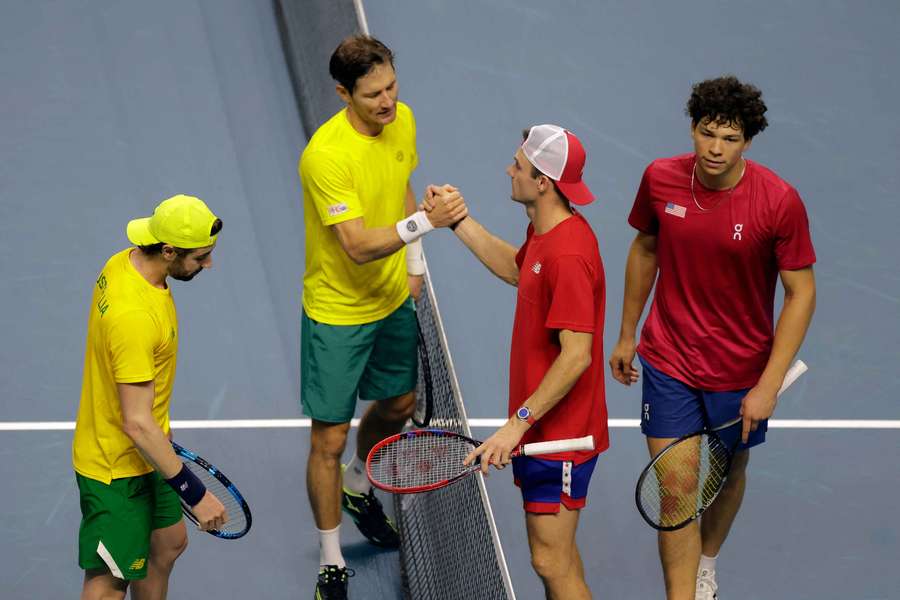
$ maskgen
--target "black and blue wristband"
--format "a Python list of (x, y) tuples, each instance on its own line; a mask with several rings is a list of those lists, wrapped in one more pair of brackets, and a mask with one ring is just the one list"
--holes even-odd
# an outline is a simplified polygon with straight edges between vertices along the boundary
[(182, 468), (178, 474), (171, 478), (165, 480), (175, 491), (188, 506), (192, 507), (199, 503), (205, 494), (206, 490), (205, 486), (200, 480), (186, 465), (182, 465)]

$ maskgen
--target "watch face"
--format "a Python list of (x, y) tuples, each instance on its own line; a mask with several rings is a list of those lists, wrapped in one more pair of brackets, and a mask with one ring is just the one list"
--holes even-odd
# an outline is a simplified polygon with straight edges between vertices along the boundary
[(530, 414), (530, 410), (526, 407), (520, 407), (517, 411), (517, 417), (523, 420), (527, 419)]

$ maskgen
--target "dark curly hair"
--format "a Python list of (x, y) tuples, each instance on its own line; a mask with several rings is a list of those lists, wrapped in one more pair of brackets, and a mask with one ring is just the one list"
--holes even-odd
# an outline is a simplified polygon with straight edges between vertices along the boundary
[(685, 112), (691, 117), (694, 127), (706, 119), (718, 125), (738, 126), (742, 129), (745, 140), (749, 140), (768, 126), (764, 113), (768, 110), (762, 99), (762, 92), (756, 87), (750, 84), (744, 84), (732, 74), (696, 83), (693, 87)]
[(366, 75), (377, 65), (388, 64), (393, 67), (394, 61), (394, 56), (392, 52), (385, 44), (373, 37), (367, 35), (360, 34), (346, 37), (334, 51), (329, 61), (329, 70), (331, 77), (344, 87), (351, 95), (358, 79)]

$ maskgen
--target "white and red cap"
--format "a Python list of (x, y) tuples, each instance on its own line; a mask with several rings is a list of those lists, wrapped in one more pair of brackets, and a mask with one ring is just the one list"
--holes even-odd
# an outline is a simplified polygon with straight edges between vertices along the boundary
[(571, 203), (585, 205), (593, 201), (595, 197), (581, 179), (586, 157), (582, 144), (573, 133), (559, 126), (548, 124), (532, 126), (522, 146), (523, 152), (534, 167), (557, 183), (558, 188)]

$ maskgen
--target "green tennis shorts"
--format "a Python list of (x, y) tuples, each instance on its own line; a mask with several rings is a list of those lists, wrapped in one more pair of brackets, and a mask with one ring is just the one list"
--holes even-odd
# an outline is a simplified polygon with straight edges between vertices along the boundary
[(348, 423), (354, 415), (357, 398), (368, 400), (383, 400), (403, 395), (415, 389), (417, 380), (417, 328), (414, 302), (409, 298), (391, 314), (381, 320), (361, 325), (331, 325), (313, 321), (304, 311), (301, 318), (301, 401), (304, 414), (316, 420), (333, 423)]
[(109, 485), (76, 473), (76, 479), (79, 490), (82, 519), (79, 532), (79, 566), (84, 570), (107, 568), (117, 578), (127, 580), (142, 579), (146, 577), (152, 531), (174, 525), (182, 519), (181, 501), (175, 492), (155, 471), (141, 476), (114, 479)]

